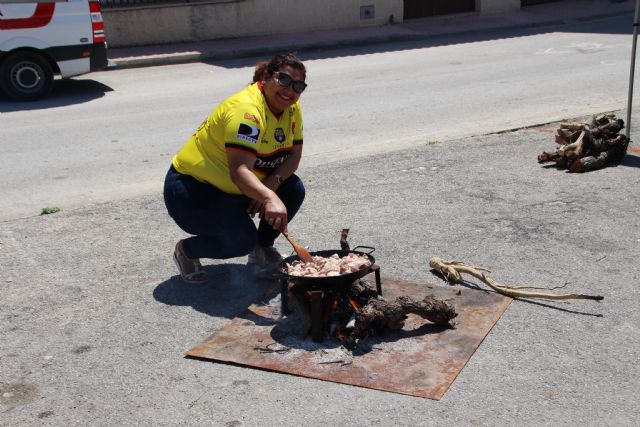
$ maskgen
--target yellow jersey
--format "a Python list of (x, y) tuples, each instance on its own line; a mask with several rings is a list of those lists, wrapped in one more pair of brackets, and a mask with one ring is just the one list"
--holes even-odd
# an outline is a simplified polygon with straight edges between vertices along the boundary
[(242, 194), (240, 189), (231, 181), (226, 150), (240, 150), (255, 156), (253, 172), (261, 181), (280, 166), (290, 154), (293, 146), (302, 144), (302, 115), (299, 101), (289, 107), (279, 116), (275, 116), (268, 107), (260, 83), (254, 83), (226, 99), (210, 114), (171, 161), (178, 172), (189, 175), (203, 182), (211, 184), (223, 191), (232, 194)]

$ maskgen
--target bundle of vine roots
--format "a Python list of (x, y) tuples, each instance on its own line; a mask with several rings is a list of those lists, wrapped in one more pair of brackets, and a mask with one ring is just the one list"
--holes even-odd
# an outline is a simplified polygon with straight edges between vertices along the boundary
[(624, 127), (624, 121), (611, 114), (605, 114), (593, 117), (590, 123), (561, 123), (556, 135), (556, 141), (560, 146), (553, 152), (543, 152), (538, 157), (538, 163), (555, 162), (559, 168), (565, 168), (577, 173), (590, 171), (621, 162), (627, 151), (629, 140), (625, 135), (619, 133)]

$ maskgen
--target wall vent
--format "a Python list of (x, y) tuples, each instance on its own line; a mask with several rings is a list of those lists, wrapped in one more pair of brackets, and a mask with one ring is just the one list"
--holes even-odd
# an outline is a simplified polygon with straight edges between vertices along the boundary
[(361, 6), (360, 9), (360, 20), (364, 20), (373, 19), (375, 18), (375, 6), (373, 5), (367, 5), (365, 6)]

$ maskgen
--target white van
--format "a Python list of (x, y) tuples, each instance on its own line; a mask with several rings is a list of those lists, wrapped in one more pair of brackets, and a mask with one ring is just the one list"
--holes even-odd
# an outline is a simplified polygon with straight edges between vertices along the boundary
[(100, 4), (97, 0), (0, 0), (0, 88), (10, 98), (21, 101), (32, 101), (46, 96), (52, 88), (55, 74), (65, 78), (102, 69), (107, 66), (107, 49)]

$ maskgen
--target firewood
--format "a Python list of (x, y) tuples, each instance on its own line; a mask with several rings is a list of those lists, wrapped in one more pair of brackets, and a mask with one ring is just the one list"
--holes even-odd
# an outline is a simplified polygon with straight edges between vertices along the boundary
[(557, 167), (560, 168), (564, 168), (567, 166), (568, 160), (566, 157), (558, 156), (554, 161)]
[(561, 123), (560, 126), (560, 128), (565, 129), (567, 129), (571, 131), (580, 131), (582, 130), (584, 125), (579, 123)]
[(563, 129), (561, 128), (557, 130), (556, 141), (556, 143), (563, 145), (568, 144), (573, 132), (567, 129)]
[(613, 146), (616, 145), (623, 146), (625, 147), (625, 149), (628, 144), (628, 140), (626, 136), (624, 135), (617, 135), (615, 138), (605, 141), (607, 145)]
[(574, 173), (581, 173), (601, 168), (608, 163), (609, 152), (605, 151), (600, 153), (597, 157), (591, 156), (584, 157), (576, 160), (571, 163), (569, 170)]
[(363, 338), (369, 335), (370, 331), (380, 332), (386, 330), (397, 330), (402, 329), (409, 314), (415, 314), (438, 325), (450, 325), (450, 321), (454, 319), (457, 315), (455, 308), (445, 301), (439, 300), (428, 294), (422, 301), (415, 300), (408, 296), (400, 296), (391, 301), (380, 298), (372, 300), (363, 307), (356, 311), (355, 323), (353, 333), (357, 337)]
[(624, 127), (624, 121), (610, 114), (591, 117), (591, 123), (562, 123), (555, 136), (555, 142), (560, 145), (554, 153), (544, 152), (537, 156), (538, 163), (555, 162), (558, 168), (568, 168), (570, 172), (585, 172), (601, 168), (622, 161), (626, 152), (629, 141), (625, 135), (618, 134)]
[(547, 293), (523, 291), (522, 289), (536, 289), (549, 291), (564, 287), (569, 283), (554, 287), (515, 286), (501, 285), (490, 278), (484, 273), (490, 271), (482, 267), (467, 265), (459, 261), (447, 261), (437, 257), (432, 257), (429, 262), (430, 267), (439, 273), (450, 282), (455, 283), (463, 283), (461, 273), (468, 274), (480, 280), (497, 292), (513, 298), (534, 298), (552, 300), (587, 299), (594, 300), (602, 300), (604, 296), (596, 296), (581, 294), (561, 294)]
[(562, 147), (558, 151), (558, 155), (565, 157), (569, 159), (579, 158), (582, 154), (584, 150), (584, 146), (586, 141), (588, 141), (588, 138), (585, 138), (588, 132), (585, 131), (581, 131), (576, 141)]
[(382, 298), (377, 292), (375, 284), (366, 279), (359, 279), (352, 284), (347, 294), (351, 298), (354, 300), (364, 302), (365, 304), (369, 302), (374, 299)]
[(608, 164), (617, 163), (623, 159), (628, 145), (628, 141), (624, 135), (618, 135), (618, 142), (613, 143), (607, 142), (608, 150), (599, 152), (596, 156), (587, 156), (573, 161), (570, 166), (570, 171), (577, 173), (587, 172), (601, 168)]
[(557, 159), (561, 158), (561, 156), (556, 152), (552, 153), (548, 152), (542, 152), (538, 157), (538, 162), (541, 163), (551, 162), (556, 160)]
[(619, 132), (622, 129), (623, 125), (623, 121), (620, 119), (616, 119), (618, 120), (613, 120), (608, 123), (604, 124), (603, 124), (598, 128), (602, 131), (608, 132), (615, 133)]

